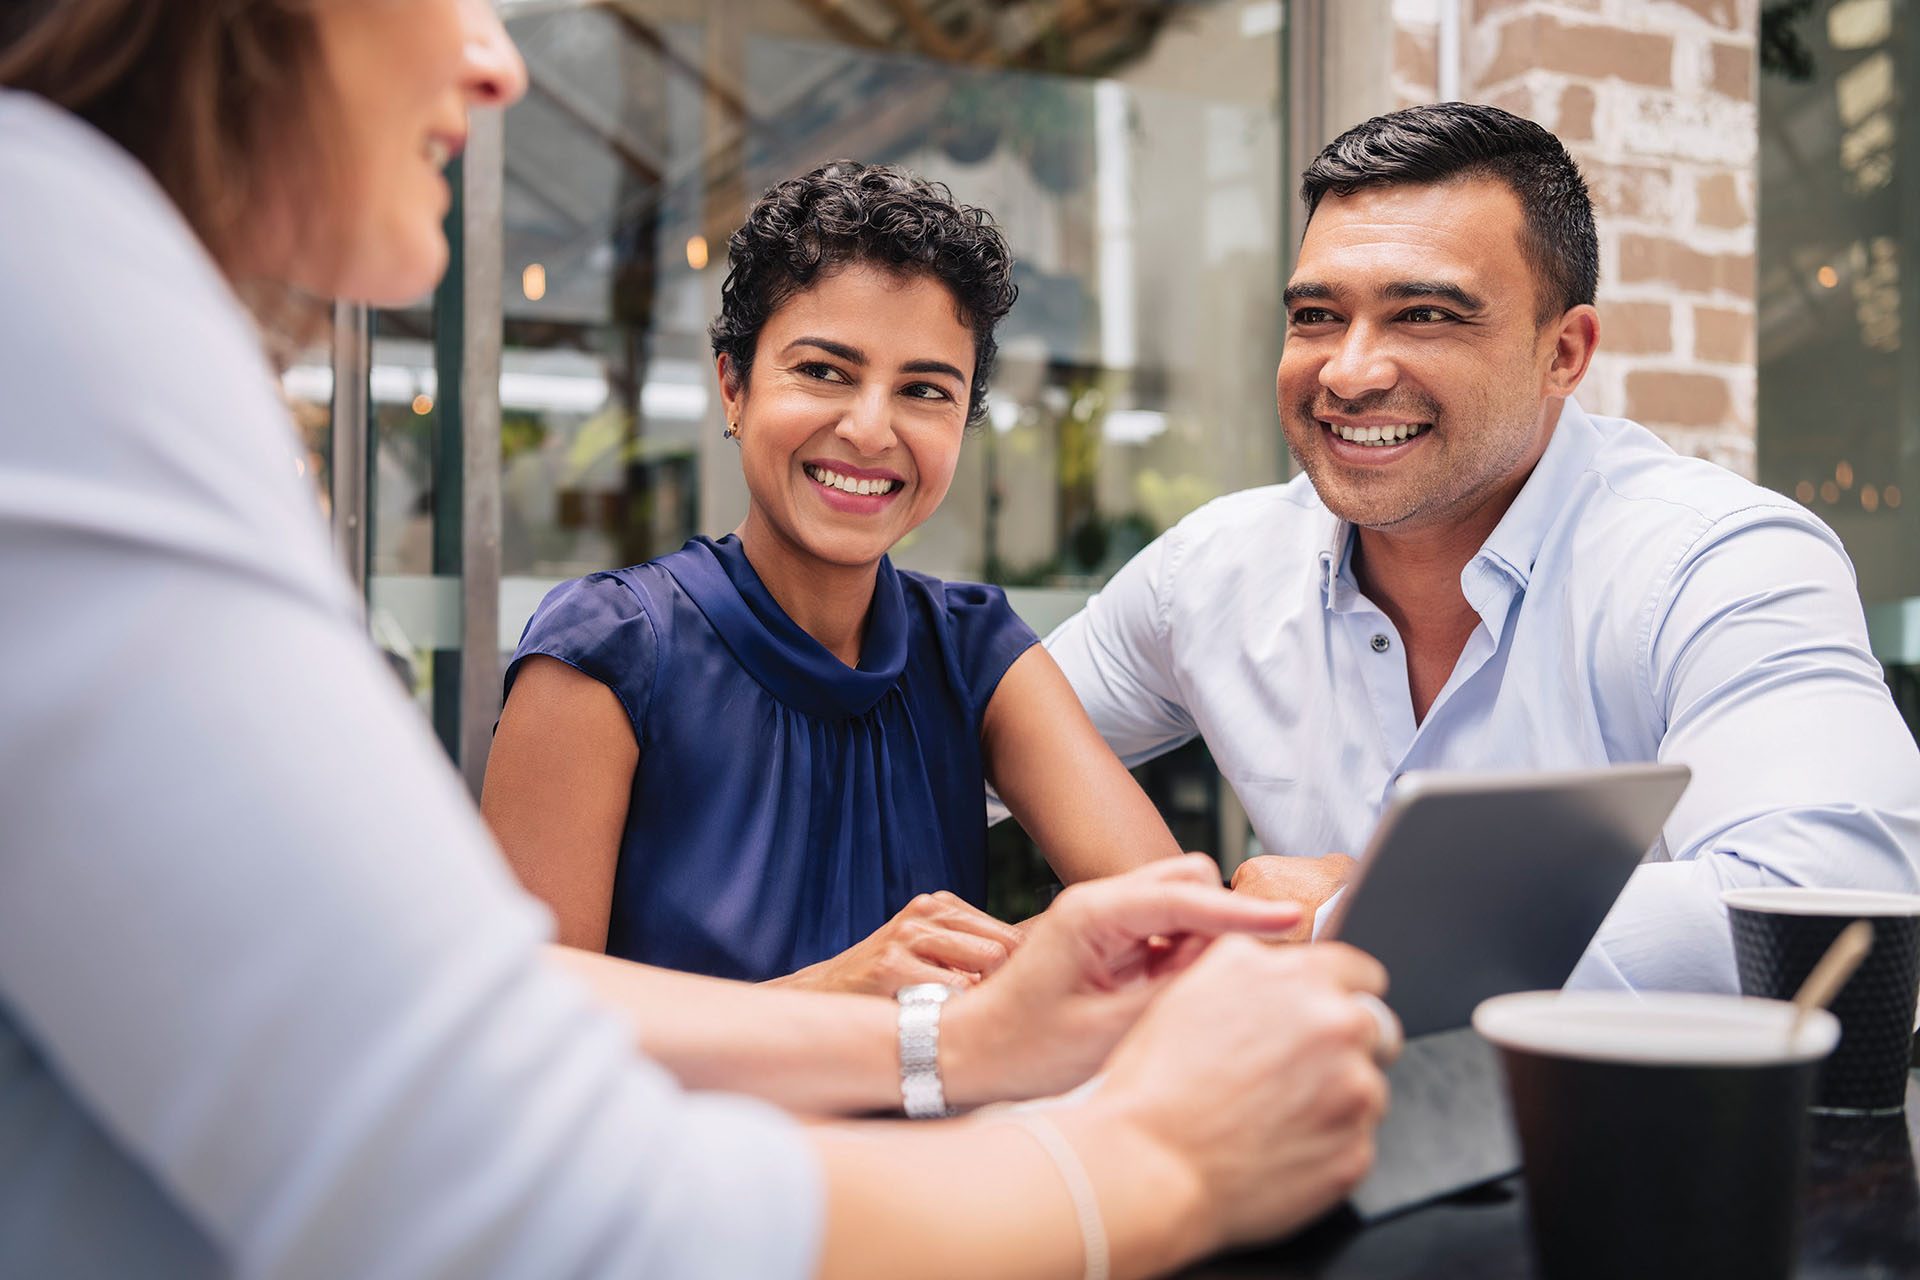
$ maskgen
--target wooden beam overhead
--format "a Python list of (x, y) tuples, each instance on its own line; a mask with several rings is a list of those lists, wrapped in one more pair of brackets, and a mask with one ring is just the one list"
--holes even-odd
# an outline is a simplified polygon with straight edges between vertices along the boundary
[(616, 128), (599, 119), (581, 103), (565, 91), (557, 88), (545, 77), (529, 76), (529, 89), (565, 117), (607, 147), (645, 183), (657, 183), (662, 176), (658, 167), (622, 137)]
[(639, 42), (654, 50), (669, 66), (694, 80), (705, 96), (735, 116), (748, 121), (753, 118), (745, 98), (735, 86), (716, 75), (712, 69), (684, 56), (665, 39), (655, 24), (637, 10), (636, 0), (609, 0), (608, 7), (631, 35)]
[(812, 13), (828, 30), (841, 39), (860, 47), (872, 49), (890, 49), (892, 42), (872, 31), (845, 11), (841, 0), (800, 0), (801, 7)]

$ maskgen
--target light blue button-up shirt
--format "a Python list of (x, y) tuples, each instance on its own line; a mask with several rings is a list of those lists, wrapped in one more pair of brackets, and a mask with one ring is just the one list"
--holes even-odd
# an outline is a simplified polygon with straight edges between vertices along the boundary
[(1668, 760), (1691, 766), (1693, 782), (1574, 974), (1572, 984), (1734, 991), (1733, 951), (1718, 892), (1737, 885), (1798, 884), (1905, 890), (1920, 888), (1920, 757), (1872, 658), (1850, 564), (1836, 536), (1803, 507), (1706, 462), (1681, 457), (1636, 423), (1588, 416), (1569, 400), (1540, 463), (1494, 532), (1461, 573), (1461, 590), (1481, 619), (1424, 722), (1415, 723), (1402, 642), (1391, 620), (1361, 591), (1351, 570), (1352, 529), (1323, 506), (1306, 478), (1224, 497), (1192, 514), (1142, 552), (1046, 642), (1111, 745), (1131, 764), (1202, 735), (1270, 854), (1361, 853), (1399, 774), (1414, 769), (1505, 771)]

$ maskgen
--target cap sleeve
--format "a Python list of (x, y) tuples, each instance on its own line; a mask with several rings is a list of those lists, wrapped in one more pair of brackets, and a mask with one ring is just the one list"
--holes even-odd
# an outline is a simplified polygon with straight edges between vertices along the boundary
[(538, 655), (554, 657), (609, 687), (625, 708), (639, 745), (647, 747), (645, 727), (661, 657), (659, 637), (642, 598), (623, 578), (613, 574), (596, 574), (561, 584), (548, 593), (532, 616), (506, 671), (504, 693), (508, 695), (525, 659)]
[(999, 683), (1014, 661), (1039, 639), (1033, 630), (1013, 611), (1002, 588), (982, 583), (943, 583), (945, 605), (952, 630), (960, 672), (968, 692), (969, 705), (975, 718), (982, 716)]

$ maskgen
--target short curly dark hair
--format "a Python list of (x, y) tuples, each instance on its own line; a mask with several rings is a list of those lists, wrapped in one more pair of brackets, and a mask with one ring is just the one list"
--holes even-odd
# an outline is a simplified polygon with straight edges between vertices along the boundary
[(868, 264), (906, 275), (926, 275), (946, 286), (955, 298), (958, 318), (972, 330), (976, 348), (968, 406), (968, 424), (975, 425), (985, 416), (988, 385), (997, 353), (995, 329), (1017, 298), (1008, 245), (987, 210), (958, 203), (948, 187), (889, 166), (838, 160), (766, 190), (728, 241), (729, 270), (722, 289), (721, 310), (708, 331), (715, 356), (726, 354), (742, 385), (750, 374), (760, 330), (779, 306), (824, 277), (853, 264)]

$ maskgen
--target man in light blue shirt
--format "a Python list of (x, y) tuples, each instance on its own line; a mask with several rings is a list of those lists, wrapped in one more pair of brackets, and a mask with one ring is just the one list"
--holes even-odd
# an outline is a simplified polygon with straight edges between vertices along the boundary
[(1573, 984), (1716, 990), (1737, 988), (1720, 890), (1738, 885), (1805, 884), (1902, 890), (1920, 888), (1920, 757), (1872, 658), (1850, 564), (1836, 535), (1802, 507), (1703, 461), (1681, 457), (1634, 422), (1588, 416), (1572, 398), (1598, 344), (1597, 239), (1584, 182), (1562, 146), (1546, 130), (1492, 107), (1450, 103), (1378, 116), (1334, 140), (1306, 171), (1303, 189), (1309, 221), (1286, 298), (1288, 334), (1276, 385), (1285, 434), (1304, 475), (1209, 503), (1144, 550), (1047, 642), (1110, 743), (1131, 764), (1202, 735), (1270, 855), (1243, 866), (1235, 885), (1320, 906), (1340, 889), (1372, 829), (1398, 776), (1409, 769), (1554, 769), (1656, 759), (1690, 765), (1694, 781), (1573, 976)]

